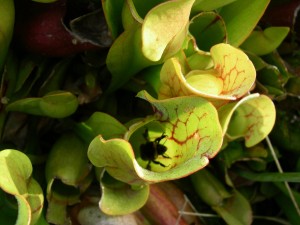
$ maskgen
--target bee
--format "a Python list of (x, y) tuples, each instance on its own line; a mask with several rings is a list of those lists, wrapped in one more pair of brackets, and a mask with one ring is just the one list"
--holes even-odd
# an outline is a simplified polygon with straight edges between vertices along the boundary
[(148, 163), (146, 167), (147, 169), (151, 170), (150, 162), (151, 163), (152, 162), (159, 165), (163, 167), (167, 167), (164, 164), (155, 160), (159, 157), (157, 156), (161, 156), (164, 158), (170, 158), (169, 156), (165, 155), (166, 150), (167, 152), (167, 147), (160, 143), (161, 140), (167, 137), (164, 133), (159, 137), (154, 140), (155, 141), (150, 141), (149, 136), (148, 129), (146, 129), (143, 135), (146, 141), (148, 141), (144, 144), (141, 144), (140, 147), (140, 155), (142, 159), (143, 160), (147, 161), (148, 159)]

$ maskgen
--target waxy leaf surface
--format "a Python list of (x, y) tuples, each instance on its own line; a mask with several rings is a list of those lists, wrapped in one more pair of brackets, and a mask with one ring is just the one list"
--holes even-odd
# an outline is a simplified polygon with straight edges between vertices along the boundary
[[(163, 54), (169, 43), (173, 41), (176, 36), (184, 31), (189, 21), (189, 19), (191, 8), (195, 0), (177, 0), (175, 1), (169, 1), (161, 4), (153, 8), (146, 16), (143, 23), (142, 30), (142, 51), (146, 58), (152, 61), (159, 61), (163, 55)], [(175, 49), (175, 53), (179, 50), (181, 46), (179, 44), (179, 48)], [(181, 41), (181, 45), (182, 44), (184, 37)]]
[(0, 177), (0, 187), (5, 192), (15, 197), (18, 203), (18, 216), (16, 219), (16, 225), (29, 224), (35, 224), (39, 218), (41, 214), (43, 206), (44, 199), (42, 190), (39, 184), (31, 177), (32, 171), (32, 166), (30, 161), (28, 157), (23, 153), (19, 151), (15, 150), (8, 149), (0, 151), (0, 170), (2, 174)]
[(225, 24), (222, 18), (217, 14), (213, 12), (202, 12), (191, 19), (189, 26), (189, 30), (190, 32), (195, 38), (197, 42), (197, 47), (202, 50), (205, 51), (209, 51), (211, 47), (217, 44), (222, 43), (227, 41), (227, 36)]
[(256, 72), (254, 66), (245, 53), (227, 44), (217, 44), (211, 48), (211, 55), (214, 62), (214, 69), (208, 70), (191, 70), (185, 77), (182, 71), (181, 66), (179, 62), (176, 58), (172, 58), (166, 61), (161, 70), (161, 80), (162, 84), (159, 97), (162, 98), (167, 98), (185, 95), (198, 95), (206, 98), (232, 100), (241, 97), (247, 93), (254, 83), (256, 76)]
[(112, 92), (126, 83), (130, 78), (143, 69), (149, 66), (162, 63), (166, 58), (171, 57), (178, 52), (181, 48), (187, 33), (187, 27), (189, 19), (190, 10), (194, 0), (179, 0), (175, 1), (168, 1), (160, 4), (151, 9), (146, 15), (144, 20), (137, 14), (132, 1), (127, 1), (124, 8), (123, 15), (123, 22), (125, 26), (125, 30), (114, 42), (109, 51), (107, 58), (107, 66), (112, 75), (112, 80), (107, 92)]
[(122, 26), (121, 15), (122, 9), (124, 2), (124, 0), (102, 0), (102, 7), (107, 23), (108, 26), (113, 38), (115, 38), (120, 34), (122, 30)]
[[(155, 115), (140, 121), (130, 127), (127, 136), (125, 133), (125, 139), (111, 139), (106, 141), (101, 137), (95, 138), (90, 144), (88, 152), (88, 157), (93, 164), (98, 167), (105, 167), (108, 173), (113, 177), (126, 183), (140, 185), (146, 182), (156, 182), (175, 179), (186, 176), (206, 166), (211, 158), (219, 151), (222, 143), (222, 133), (215, 107), (202, 97), (188, 96), (163, 100), (157, 100), (153, 98), (145, 92), (140, 92), (137, 96), (146, 100), (151, 103), (154, 109)], [(146, 142), (143, 137), (144, 129), (149, 129), (149, 133), (151, 139), (159, 137), (163, 132), (166, 136), (163, 143), (167, 148), (166, 154), (168, 158), (159, 156), (156, 160), (165, 165), (164, 167), (155, 163), (151, 163), (151, 170), (145, 169), (147, 162), (143, 160), (139, 157), (140, 151), (140, 145)]]
[(117, 120), (115, 118), (108, 114), (101, 112), (95, 112), (85, 121), (78, 124), (76, 128), (76, 132), (85, 140), (89, 143), (92, 139), (101, 134), (104, 139), (108, 139), (118, 137), (122, 137), (127, 130), (127, 128)]
[(220, 13), (221, 17), (224, 19), (228, 36), (228, 43), (236, 47), (242, 44), (245, 39), (249, 36), (257, 24), (259, 20), (262, 16), (270, 1), (271, 0), (238, 0), (234, 2), (221, 8)]
[(202, 0), (195, 0), (195, 2), (192, 8), (192, 12), (194, 13), (204, 11), (209, 11), (217, 9), (223, 6), (231, 3), (237, 0), (216, 0), (212, 1)]
[(214, 206), (212, 207), (223, 219), (227, 224), (246, 225), (248, 225), (252, 224), (252, 213), (251, 206), (248, 200), (240, 193), (236, 190), (233, 191), (233, 196), (225, 201), (225, 204), (221, 206)]
[(252, 218), (252, 213), (251, 209), (250, 204), (238, 191), (234, 190), (231, 192), (229, 192), (223, 183), (213, 174), (207, 169), (202, 169), (204, 170), (199, 171), (191, 176), (191, 180), (195, 190), (201, 199), (220, 215), (227, 223), (225, 224), (233, 224), (242, 225), (251, 224)]
[[(144, 185), (138, 189), (134, 189), (129, 185), (125, 183), (115, 180), (106, 173), (105, 172), (101, 179), (102, 195), (99, 204), (100, 207), (103, 212), (109, 215), (125, 215), (133, 212), (137, 210), (143, 206), (146, 202), (148, 198), (149, 194), (149, 185)], [(123, 206), (126, 205), (126, 207)]]
[(55, 91), (51, 92), (40, 98), (36, 97), (37, 98), (27, 98), (18, 100), (9, 104), (6, 108), (7, 111), (15, 111), (22, 112), (34, 115), (51, 117), (52, 118), (63, 118), (73, 114), (76, 110), (79, 104), (76, 96), (69, 92), (63, 91)]
[(264, 95), (253, 94), (244, 98), (238, 102), (230, 103), (220, 108), (219, 111), (220, 121), (223, 128), (223, 133), (228, 135), (231, 139), (235, 139), (240, 137), (244, 137), (246, 146), (249, 147), (253, 146), (257, 144), (265, 138), (271, 131), (274, 125), (276, 113), (274, 104), (270, 98)]
[(141, 19), (142, 21), (145, 18), (149, 11), (158, 5), (164, 2), (166, 2), (169, 0), (153, 0), (149, 1), (131, 0), (126, 0), (127, 3), (129, 3), (129, 5), (133, 5), (130, 7), (135, 9), (136, 13)]
[(86, 155), (87, 146), (80, 138), (73, 134), (68, 133), (63, 135), (54, 143), (47, 159), (45, 171), (47, 184), (47, 198), (48, 202), (47, 219), (50, 223), (63, 224), (67, 219), (67, 212), (66, 206), (74, 204), (79, 201), (80, 194), (85, 191), (92, 181), (92, 177), (90, 173), (91, 168)]
[(241, 46), (241, 48), (247, 51), (249, 51), (257, 55), (265, 55), (270, 53), (279, 47), (279, 46), (289, 33), (289, 28), (287, 27), (268, 27), (270, 28), (266, 28), (264, 31), (256, 30), (258, 31), (253, 31), (251, 34)]

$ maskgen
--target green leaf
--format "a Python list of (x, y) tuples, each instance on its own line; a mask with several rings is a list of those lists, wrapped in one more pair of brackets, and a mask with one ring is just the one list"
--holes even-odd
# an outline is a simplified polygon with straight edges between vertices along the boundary
[[(149, 11), (156, 6), (164, 2), (169, 1), (167, 0), (154, 0), (148, 1), (132, 0), (128, 0), (125, 2), (129, 4), (127, 5), (130, 5), (130, 8), (134, 9), (136, 12), (136, 16), (137, 14), (139, 18), (140, 17), (141, 20), (143, 20)], [(123, 26), (124, 24), (124, 19), (123, 21)]]
[(25, 154), (21, 152), (16, 150), (7, 149), (0, 151), (0, 171), (2, 172), (2, 176), (0, 178), (0, 188), (4, 190), (7, 193), (14, 196), (17, 200), (18, 204), (18, 214), (16, 224), (20, 225), (27, 224), (35, 224), (39, 218), (42, 212), (44, 199), (43, 195), (43, 191), (40, 186), (31, 176), (32, 171), (32, 167), (31, 163), (29, 159)]
[(88, 157), (93, 165), (97, 167), (105, 167), (108, 173), (114, 178), (126, 183), (140, 185), (145, 182), (141, 181), (135, 171), (135, 164), (137, 164), (136, 160), (134, 159), (134, 155), (133, 150), (130, 144), (126, 141), (122, 139), (111, 139), (106, 141), (100, 136), (94, 139), (90, 144), (88, 151)]
[(47, 182), (49, 182), (53, 179), (60, 179), (66, 184), (76, 186), (88, 175), (91, 169), (89, 165), (87, 155), (86, 157), (87, 146), (84, 142), (75, 135), (70, 133), (68, 133), (63, 135), (56, 141), (52, 147), (48, 157), (47, 158), (46, 167), (45, 169)]
[(137, 73), (148, 66), (160, 64), (164, 60), (174, 55), (180, 50), (186, 36), (190, 10), (194, 0), (178, 0), (176, 1), (167, 1), (156, 6), (149, 11), (145, 17), (144, 22), (137, 14), (132, 1), (128, 1), (125, 5), (124, 10), (123, 22), (125, 23), (125, 30), (115, 41), (109, 50), (107, 57), (107, 66), (112, 75), (112, 79), (109, 87), (106, 93), (110, 93), (122, 86)]
[(219, 111), (220, 121), (223, 128), (223, 134), (227, 133), (227, 134), (231, 139), (235, 139), (240, 137), (244, 137), (246, 146), (250, 147), (255, 145), (264, 139), (271, 131), (274, 125), (276, 113), (274, 104), (268, 97), (264, 95), (253, 94), (243, 98), (238, 102), (230, 103), (220, 108)]
[(159, 89), (161, 84), (160, 79), (160, 73), (162, 65), (158, 65), (156, 66), (152, 66), (142, 71), (141, 75), (141, 79), (145, 80), (147, 82), (147, 86), (144, 89), (152, 95), (152, 96), (157, 97), (157, 93), (159, 93)]
[(249, 171), (241, 170), (237, 170), (236, 173), (241, 176), (247, 179), (255, 181), (264, 182), (294, 182), (299, 183), (300, 181), (300, 173), (298, 172), (286, 172), (282, 173), (272, 172), (256, 173)]
[[(220, 129), (218, 121), (216, 117), (215, 110), (211, 103), (200, 97), (193, 96), (176, 98), (165, 100), (157, 100), (153, 98), (148, 94), (142, 90), (137, 96), (148, 101), (155, 109), (155, 116), (157, 120), (164, 129), (163, 129), (167, 138), (165, 145), (171, 149), (167, 153), (170, 157), (174, 156), (173, 161), (169, 167), (177, 166), (181, 167), (180, 163), (184, 162), (184, 164), (195, 157), (199, 157), (198, 160), (213, 157), (217, 152), (219, 150), (222, 139), (219, 135)], [(208, 124), (211, 124), (210, 128), (208, 130)], [(196, 166), (192, 161), (191, 165)], [(200, 161), (197, 166), (201, 166)], [(203, 155), (205, 151), (205, 156)]]
[(295, 95), (300, 96), (300, 77), (296, 76), (295, 77), (291, 77), (286, 84), (285, 89), (286, 87), (287, 92), (292, 94)]
[[(291, 222), (295, 222), (296, 223), (291, 223), (296, 225), (298, 223), (299, 217), (299, 213), (295, 205), (296, 203), (298, 208), (300, 204), (300, 195), (298, 191), (292, 189), (291, 192), (289, 191), (284, 183), (280, 182), (275, 182), (274, 185), (279, 188), (282, 193), (282, 194), (278, 196), (279, 198), (277, 199), (276, 197), (277, 203), (278, 201), (280, 207), (283, 208), (284, 208), (283, 211)], [(291, 198), (291, 194), (293, 195), (294, 199)]]
[(109, 215), (123, 215), (131, 213), (137, 210), (143, 206), (146, 202), (148, 198), (149, 192), (149, 185), (145, 185), (137, 190), (134, 189), (129, 185), (116, 180), (109, 176), (109, 175), (105, 173), (101, 180), (102, 194), (101, 201), (100, 199), (99, 206), (103, 212)]
[(20, 69), (18, 72), (18, 78), (16, 83), (14, 92), (16, 92), (20, 90), (24, 84), (25, 82), (33, 71), (38, 65), (38, 60), (32, 56), (30, 55), (21, 60), (20, 65)]
[(39, 219), (41, 216), (43, 208), (44, 198), (43, 191), (41, 187), (38, 183), (37, 181), (32, 178), (31, 178), (29, 182), (28, 183), (28, 196), (26, 196), (28, 202), (31, 209), (31, 224), (36, 224), (36, 223)]
[(230, 177), (229, 172), (231, 172), (231, 168), (234, 163), (239, 162), (246, 162), (250, 168), (251, 168), (256, 171), (265, 171), (267, 163), (268, 151), (262, 146), (264, 145), (255, 145), (254, 147), (250, 148), (245, 148), (245, 147), (242, 142), (238, 141), (232, 141), (227, 144), (227, 145), (217, 156), (218, 163), (221, 167), (223, 171), (225, 179), (227, 185), (234, 187), (234, 185), (231, 180), (231, 175)]
[(257, 80), (269, 91), (267, 92), (269, 95), (273, 95), (279, 99), (279, 100), (285, 97), (285, 93), (286, 91), (283, 87), (289, 79), (291, 76), (289, 70), (280, 55), (276, 52), (276, 51), (264, 56), (264, 60), (269, 64), (264, 68), (262, 70), (258, 71)]
[(285, 215), (287, 217), (290, 224), (294, 224), (295, 225), (299, 223), (299, 214), (292, 202), (291, 199), (283, 194), (279, 194), (281, 195), (276, 195), (276, 198), (274, 198), (278, 205), (281, 209)]
[(122, 31), (122, 23), (121, 14), (124, 2), (124, 0), (102, 0), (102, 7), (107, 23), (108, 26), (113, 38), (117, 38), (117, 37)]
[(5, 94), (5, 97), (9, 100), (12, 96), (12, 95), (16, 90), (16, 84), (18, 79), (19, 61), (16, 55), (12, 51), (8, 52), (6, 59), (5, 70), (2, 75), (3, 82), (8, 84), (4, 91), (2, 86), (2, 90)]
[[(290, 193), (288, 189), (287, 189), (285, 184), (281, 182), (274, 182), (276, 183), (272, 183), (278, 188), (279, 188), (282, 193), (286, 196), (290, 198), (291, 193)], [(294, 196), (295, 200), (298, 204), (299, 206), (300, 204), (300, 193), (297, 191), (293, 189), (292, 188), (292, 193)]]
[(0, 188), (0, 206), (2, 210), (0, 212), (0, 223), (2, 224), (13, 225), (16, 223), (16, 219), (18, 215), (17, 201), (15, 197), (6, 193)]
[(51, 92), (40, 98), (27, 98), (15, 101), (6, 106), (6, 111), (15, 111), (22, 112), (34, 115), (43, 116), (47, 116), (53, 118), (63, 118), (69, 116), (75, 112), (78, 106), (78, 101), (76, 97), (72, 93), (63, 91), (55, 91)]
[(247, 55), (238, 49), (232, 47), (232, 46), (225, 44), (219, 44), (212, 47), (211, 52), (215, 65), (215, 69), (218, 73), (220, 77), (223, 81), (222, 96), (232, 96), (238, 98), (246, 94), (252, 86), (256, 78), (255, 73), (256, 75), (255, 69), (252, 63), (247, 56)]
[(4, 150), (0, 152), (0, 170), (3, 175), (0, 178), (0, 186), (4, 191), (13, 195), (21, 195), (27, 193), (27, 186), (26, 182), (30, 177), (32, 173), (32, 166), (30, 161), (28, 157), (24, 154), (16, 150)]
[(270, 1), (271, 0), (238, 0), (234, 2), (221, 8), (220, 13), (221, 16), (225, 22), (227, 32), (228, 36), (228, 43), (236, 47), (242, 44), (245, 39), (249, 36), (262, 16), (264, 12)]
[(80, 123), (76, 125), (78, 135), (83, 136), (84, 138), (88, 143), (98, 135), (102, 135), (104, 139), (108, 139), (118, 137), (122, 137), (125, 133), (127, 130), (127, 128), (117, 120), (113, 117), (108, 114), (101, 112), (95, 112), (85, 121)]
[[(141, 2), (139, 1), (137, 2), (133, 0), (126, 0), (124, 3), (124, 5), (122, 11), (122, 22), (124, 29), (125, 30), (129, 30), (138, 26), (143, 23), (143, 19), (139, 14), (137, 11), (135, 2), (136, 3)], [(146, 6), (145, 3), (144, 6)]]
[[(294, 120), (294, 113), (283, 112), (277, 108), (277, 113), (276, 122), (274, 128), (270, 134), (272, 142), (280, 149), (282, 149), (288, 151), (294, 152), (298, 154), (300, 150), (300, 141), (299, 137), (300, 133), (300, 123), (296, 122), (292, 123), (290, 122)], [(294, 101), (290, 101), (292, 102), (286, 102), (290, 105), (294, 105), (298, 104)]]
[(203, 169), (195, 173), (190, 176), (194, 188), (199, 197), (207, 204), (210, 206), (221, 206), (224, 204), (225, 200), (231, 197), (231, 195), (226, 189), (224, 185), (210, 172), (206, 169)]
[(211, 47), (219, 43), (222, 43), (227, 41), (227, 35), (224, 21), (223, 20), (219, 15), (213, 12), (204, 12), (199, 14), (192, 18), (190, 22), (189, 29), (190, 33), (194, 36), (197, 42), (197, 47), (202, 50), (205, 51), (209, 51)]
[[(108, 173), (115, 178), (129, 184), (140, 185), (146, 182), (157, 182), (175, 179), (186, 176), (202, 168), (208, 164), (209, 158), (213, 157), (217, 153), (221, 146), (222, 140), (222, 133), (218, 123), (216, 110), (210, 103), (203, 99), (195, 96), (167, 99), (162, 101), (154, 99), (145, 92), (140, 92), (137, 96), (144, 99), (152, 104), (156, 112), (154, 116), (148, 117), (133, 124), (125, 135), (125, 140), (115, 138), (106, 141), (100, 136), (94, 139), (89, 146), (88, 157), (93, 164), (98, 167), (105, 167)], [(166, 135), (164, 144), (167, 148), (166, 154), (170, 158), (158, 157), (156, 160), (165, 165), (165, 167), (154, 163), (151, 164), (151, 170), (144, 169), (148, 163), (140, 158), (140, 145), (146, 143), (143, 137), (146, 127), (149, 131), (149, 139), (160, 137), (163, 133)]]
[(109, 94), (123, 85), (132, 77), (138, 72), (144, 68), (156, 64), (145, 58), (141, 51), (140, 45), (141, 39), (141, 25), (138, 26), (134, 26), (129, 29), (124, 31), (115, 41), (109, 50), (106, 61), (108, 69), (112, 75), (112, 79), (109, 87), (107, 91)]
[(17, 196), (15, 196), (18, 202), (18, 217), (16, 223), (16, 225), (30, 224), (30, 207), (28, 203), (27, 202), (25, 197), (16, 195)]
[(197, 90), (202, 90), (200, 91), (208, 95), (218, 95), (222, 92), (223, 84), (222, 79), (221, 79), (214, 75), (214, 71), (199, 71), (195, 70), (190, 72), (186, 75), (186, 82), (191, 86)]
[(244, 152), (244, 150), (242, 144), (239, 142), (229, 142), (225, 149), (224, 149), (219, 153), (217, 157), (221, 160), (224, 164), (226, 168), (230, 168), (232, 164), (239, 160), (243, 160)]
[(197, 12), (206, 11), (211, 11), (217, 9), (221, 7), (229, 4), (237, 0), (216, 0), (212, 1), (206, 0), (196, 0), (192, 8), (192, 10), (193, 14)]
[(42, 214), (39, 219), (35, 224), (36, 225), (49, 225), (49, 224), (46, 220), (44, 215)]
[(58, 224), (63, 224), (67, 219), (67, 205), (72, 205), (78, 202), (81, 194), (86, 190), (92, 181), (91, 168), (86, 153), (87, 147), (85, 143), (75, 135), (70, 133), (68, 133), (63, 135), (56, 141), (52, 147), (46, 162), (45, 175), (47, 183), (47, 198), (48, 202), (47, 219), (48, 222)]
[(281, 83), (281, 79), (280, 78), (281, 74), (279, 70), (276, 66), (269, 65), (258, 72), (257, 77), (257, 81), (266, 89), (266, 93), (271, 96), (280, 96), (284, 95), (284, 91), (283, 86)]
[(39, 104), (39, 107), (43, 113), (45, 115), (56, 118), (63, 118), (68, 116), (74, 113), (76, 110), (78, 106), (78, 101), (76, 97), (72, 93), (63, 91), (54, 91), (56, 92), (51, 92), (42, 97), (42, 98)]
[(234, 190), (231, 198), (226, 199), (225, 204), (221, 206), (214, 206), (212, 207), (224, 220), (227, 224), (244, 225), (248, 225), (252, 224), (252, 212), (250, 204), (245, 197), (236, 190)]
[(160, 89), (159, 98), (167, 98), (185, 95), (196, 95), (212, 99), (216, 99), (233, 100), (246, 94), (252, 86), (256, 77), (256, 72), (254, 66), (245, 53), (227, 44), (220, 43), (211, 48), (211, 55), (214, 62), (214, 69), (208, 70), (193, 70), (184, 76), (180, 62), (176, 58), (172, 58), (166, 61), (163, 66), (161, 72), (161, 80), (162, 84)]
[(251, 52), (249, 52), (245, 51), (249, 58), (252, 62), (255, 67), (256, 71), (258, 71), (262, 69), (263, 69), (269, 65), (260, 57), (256, 55)]
[(68, 69), (72, 61), (72, 58), (64, 58), (56, 64), (53, 67), (50, 73), (47, 78), (44, 82), (39, 91), (39, 95), (45, 95), (50, 92), (57, 90), (59, 90), (63, 83)]
[(46, 73), (48, 73), (49, 60), (46, 59), (40, 56), (34, 55), (28, 55), (20, 61), (19, 69), (17, 77), (18, 77), (15, 87), (14, 94), (11, 98), (11, 102), (25, 97), (30, 96), (30, 92), (38, 80)]
[[(195, 0), (177, 0), (175, 1), (169, 1), (161, 4), (155, 7), (149, 11), (144, 20), (142, 27), (142, 51), (146, 58), (152, 61), (159, 61), (162, 57), (165, 50), (170, 43), (175, 40), (177, 36), (185, 30), (189, 20), (190, 11), (193, 4)], [(173, 54), (180, 50), (180, 43), (177, 48), (173, 50)], [(182, 39), (181, 43), (182, 45), (183, 41)], [(170, 49), (167, 50), (170, 51)]]
[(246, 50), (258, 55), (265, 55), (270, 53), (279, 47), (279, 46), (286, 37), (288, 34), (290, 29), (287, 27), (269, 27), (264, 30), (265, 31), (256, 30), (258, 31), (253, 31), (249, 37), (245, 40), (241, 46), (242, 49)]
[(12, 0), (0, 0), (0, 9), (1, 13), (0, 22), (0, 50), (1, 48), (0, 55), (0, 74), (2, 74), (2, 71), (8, 51), (10, 43), (12, 38), (14, 25), (15, 16), (14, 1)]
[(214, 63), (209, 53), (203, 52), (198, 51), (186, 58), (188, 65), (189, 66), (191, 70), (205, 70), (213, 68)]
[[(47, 222), (48, 222), (51, 224), (67, 224), (68, 222), (67, 215), (66, 204), (64, 203), (62, 204), (61, 202), (49, 199), (48, 202), (47, 212), (46, 217)], [(72, 203), (75, 204), (75, 203), (76, 202)]]

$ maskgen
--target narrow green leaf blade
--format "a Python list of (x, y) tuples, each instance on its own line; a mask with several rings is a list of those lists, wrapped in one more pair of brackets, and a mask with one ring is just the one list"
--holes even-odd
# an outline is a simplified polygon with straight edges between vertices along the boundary
[(292, 182), (299, 183), (300, 181), (300, 172), (283, 172), (285, 173), (274, 172), (256, 173), (248, 171), (243, 170), (240, 170), (236, 171), (236, 173), (245, 178), (250, 180), (262, 182)]

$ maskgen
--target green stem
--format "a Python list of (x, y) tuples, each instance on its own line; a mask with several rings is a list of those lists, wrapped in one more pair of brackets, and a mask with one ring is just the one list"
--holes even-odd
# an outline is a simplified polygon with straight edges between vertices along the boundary
[[(279, 161), (276, 155), (275, 151), (271, 142), (268, 136), (267, 135), (266, 139), (268, 146), (274, 159), (276, 165), (279, 172), (279, 173), (283, 173), (283, 170)], [(285, 180), (284, 184), (288, 192), (290, 197), (297, 212), (300, 217), (300, 210), (295, 198), (295, 197), (290, 187), (288, 182), (286, 181)]]

